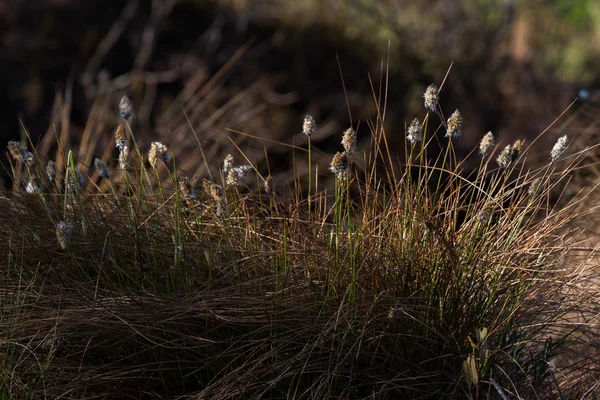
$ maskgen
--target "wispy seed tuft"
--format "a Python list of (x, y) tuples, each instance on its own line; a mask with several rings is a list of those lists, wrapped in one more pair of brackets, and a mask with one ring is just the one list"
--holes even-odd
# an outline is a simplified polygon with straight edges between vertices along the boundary
[(167, 151), (167, 146), (159, 142), (152, 142), (148, 156), (150, 164), (153, 168), (157, 168), (160, 163), (162, 162), (166, 164), (170, 161), (170, 157)]
[(244, 165), (240, 166), (237, 166), (229, 168), (226, 177), (226, 187), (233, 186), (238, 186), (248, 175), (249, 171), (253, 169), (253, 167), (249, 165)]
[(178, 187), (180, 195), (183, 199), (185, 203), (188, 208), (193, 208), (195, 204), (194, 203), (194, 199), (196, 199), (196, 194), (190, 180), (187, 176), (181, 176), (178, 182)]
[(346, 152), (338, 152), (333, 156), (330, 166), (330, 170), (335, 173), (338, 180), (346, 180), (350, 167), (350, 159)]
[(121, 124), (119, 124), (116, 129), (114, 134), (115, 142), (115, 146), (120, 150), (128, 146), (128, 142), (126, 132), (124, 126)]
[(411, 123), (407, 131), (407, 140), (413, 145), (422, 140), (423, 134), (420, 122), (415, 118)]
[(41, 192), (42, 190), (41, 186), (38, 183), (36, 178), (32, 177), (30, 177), (27, 183), (26, 188), (26, 192), (30, 194), (36, 194)]
[(567, 135), (560, 137), (553, 147), (551, 152), (550, 155), (552, 162), (554, 162), (558, 160), (565, 151), (567, 149), (569, 142)]
[(456, 138), (462, 135), (463, 119), (459, 111), (455, 110), (452, 114), (447, 121), (447, 131), (445, 137)]
[(65, 184), (66, 188), (72, 192), (76, 192), (84, 186), (85, 182), (85, 176), (77, 169), (68, 168), (65, 177)]
[(56, 234), (58, 242), (60, 247), (64, 250), (69, 246), (71, 239), (71, 235), (73, 226), (71, 222), (67, 221), (62, 221), (57, 223)]
[(107, 179), (110, 177), (110, 173), (107, 164), (99, 158), (95, 158), (94, 161), (95, 172), (100, 176)]
[(498, 165), (502, 168), (507, 168), (518, 159), (522, 145), (522, 141), (518, 140), (512, 145), (507, 145), (498, 157), (497, 160)]
[(310, 137), (316, 130), (316, 123), (314, 119), (311, 115), (306, 115), (303, 122), (303, 132), (305, 135)]
[(26, 146), (17, 141), (9, 141), (7, 147), (8, 150), (11, 156), (14, 160), (22, 162), (29, 166), (33, 165), (34, 161), (34, 157), (32, 153), (28, 151)]
[(225, 158), (223, 162), (223, 169), (224, 175), (227, 175), (229, 172), (233, 167), (234, 159), (232, 155), (230, 154), (228, 154)]
[(353, 128), (349, 127), (343, 134), (342, 143), (341, 141), (343, 148), (344, 146), (345, 152), (349, 155), (351, 155), (356, 151), (357, 139), (356, 133)]
[(196, 194), (194, 189), (191, 183), (189, 178), (186, 176), (182, 176), (179, 180), (179, 187), (180, 195), (184, 198), (194, 199), (196, 198)]
[(432, 84), (427, 87), (427, 88), (423, 96), (424, 100), (424, 104), (425, 108), (431, 111), (435, 111), (437, 107), (439, 100), (439, 89), (436, 85)]
[(268, 175), (266, 179), (263, 180), (263, 188), (266, 193), (273, 193), (273, 180), (271, 175)]
[(119, 158), (119, 165), (122, 170), (126, 170), (130, 169), (130, 157), (129, 148), (128, 146), (124, 146), (120, 151)]
[(483, 158), (484, 158), (488, 156), (495, 145), (495, 139), (493, 134), (490, 130), (483, 138), (480, 143), (479, 148), (479, 152)]
[(130, 122), (135, 118), (135, 114), (132, 103), (128, 96), (124, 95), (121, 99), (119, 103), (119, 111), (120, 117)]
[(206, 179), (204, 180), (203, 181), (203, 188), (204, 192), (208, 194), (211, 199), (218, 202), (219, 201), (223, 200), (223, 189), (221, 186), (214, 183)]
[(57, 171), (56, 164), (54, 161), (50, 160), (47, 165), (46, 168), (46, 174), (50, 183), (53, 183), (55, 180), (57, 175)]

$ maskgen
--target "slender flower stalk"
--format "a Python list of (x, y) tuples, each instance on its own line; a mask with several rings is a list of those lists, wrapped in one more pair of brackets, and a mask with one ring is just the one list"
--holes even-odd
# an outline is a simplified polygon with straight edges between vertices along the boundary
[(311, 140), (311, 136), (316, 130), (316, 122), (312, 116), (306, 115), (304, 119), (303, 126), (303, 133), (307, 136), (308, 148), (308, 207), (310, 212), (311, 204), (311, 200), (312, 178), (312, 157)]

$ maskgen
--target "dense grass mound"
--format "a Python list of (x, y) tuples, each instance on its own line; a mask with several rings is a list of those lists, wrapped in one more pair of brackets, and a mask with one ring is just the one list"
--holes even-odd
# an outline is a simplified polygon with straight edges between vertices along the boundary
[[(1, 197), (3, 261), (0, 271), (0, 398), (212, 398), (216, 399), (425, 398), (557, 398), (593, 392), (594, 366), (600, 359), (591, 335), (598, 313), (590, 286), (580, 285), (582, 266), (588, 265), (594, 252), (586, 250), (584, 262), (569, 256), (572, 249), (582, 250), (573, 221), (598, 210), (579, 206), (596, 194), (592, 191), (562, 200), (570, 176), (591, 149), (570, 153), (566, 136), (550, 151), (547, 165), (532, 169), (525, 167), (526, 155), (536, 144), (496, 145), (490, 132), (468, 157), (480, 157), (480, 167), (471, 173), (463, 171), (463, 160), (456, 160), (452, 143), (460, 140), (463, 122), (458, 110), (445, 119), (438, 103), (439, 89), (432, 85), (426, 93), (424, 121), (414, 120), (407, 129), (407, 162), (401, 164), (391, 157), (383, 127), (383, 110), (376, 121), (370, 121), (371, 148), (360, 152), (356, 147), (356, 133), (351, 127), (342, 135), (342, 150), (331, 159), (331, 174), (312, 168), (310, 135), (317, 129), (315, 120), (307, 116), (303, 127), (309, 146), (293, 148), (295, 158), (308, 158), (310, 187), (302, 188), (294, 170), (292, 187), (274, 188), (266, 166), (237, 165), (232, 155), (219, 162), (220, 176), (191, 177), (177, 167), (177, 157), (163, 143), (140, 143), (134, 139), (133, 107), (125, 97), (120, 104), (121, 121), (115, 130), (116, 157), (110, 158), (110, 150), (87, 148), (85, 154), (59, 151), (55, 162), (17, 142), (9, 144), (15, 188)], [(85, 166), (76, 159), (90, 159), (90, 153), (104, 153), (112, 168), (99, 159)], [(442, 154), (428, 154), (428, 145), (434, 141), (445, 147)]]

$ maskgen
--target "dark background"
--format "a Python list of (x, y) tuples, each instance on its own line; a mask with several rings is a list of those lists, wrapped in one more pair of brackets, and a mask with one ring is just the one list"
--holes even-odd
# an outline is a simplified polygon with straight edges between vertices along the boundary
[[(0, 131), (3, 148), (8, 140), (23, 138), (26, 129), (44, 157), (55, 159), (56, 145), (40, 137), (68, 132), (65, 149), (73, 148), (84, 167), (93, 154), (110, 152), (110, 138), (117, 121), (117, 103), (124, 93), (132, 98), (138, 115), (134, 128), (142, 148), (158, 137), (177, 154), (179, 167), (201, 176), (206, 174), (197, 148), (200, 142), (214, 170), (225, 154), (231, 151), (239, 162), (245, 161), (228, 137), (262, 170), (266, 172), (265, 153), (275, 179), (284, 180), (293, 164), (289, 148), (234, 133), (229, 129), (289, 144), (303, 145), (301, 126), (304, 113), (312, 114), (320, 125), (313, 142), (318, 148), (314, 159), (324, 172), (330, 156), (338, 150), (341, 132), (351, 124), (359, 130), (359, 150), (367, 149), (370, 135), (368, 124), (378, 115), (369, 76), (377, 95), (385, 83), (382, 71), (389, 70), (385, 129), (395, 151), (401, 159), (405, 146), (404, 126), (414, 118), (423, 119), (422, 92), (431, 83), (440, 84), (452, 64), (440, 101), (447, 116), (458, 107), (465, 119), (464, 136), (454, 144), (465, 155), (489, 129), (503, 142), (533, 138), (549, 125), (577, 96), (581, 89), (589, 91), (592, 103), (599, 83), (600, 6), (592, 1), (532, 1), (526, 6), (510, 1), (443, 0), (323, 1), (200, 1), (36, 0), (0, 2)], [(581, 115), (582, 99), (565, 116), (577, 115), (548, 135), (548, 143), (540, 143), (544, 159), (559, 134), (590, 134), (595, 115)], [(297, 158), (297, 168), (302, 172), (304, 156)], [(91, 146), (87, 137), (97, 137)], [(4, 173), (4, 184), (11, 182)]]

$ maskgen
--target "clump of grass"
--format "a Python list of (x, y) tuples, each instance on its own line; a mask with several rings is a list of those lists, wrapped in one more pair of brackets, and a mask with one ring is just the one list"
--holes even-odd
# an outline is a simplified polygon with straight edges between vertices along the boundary
[[(564, 189), (570, 173), (578, 168), (585, 152), (569, 154), (563, 146), (553, 149), (550, 163), (531, 170), (521, 163), (528, 150), (519, 142), (505, 147), (496, 158), (500, 168), (490, 164), (496, 150), (492, 133), (483, 136), (479, 151), (483, 157), (477, 171), (464, 172), (449, 142), (444, 157), (428, 154), (428, 144), (441, 133), (434, 128), (434, 117), (452, 140), (459, 140), (464, 122), (457, 111), (444, 122), (437, 86), (430, 86), (424, 97), (427, 110), (436, 112), (410, 124), (407, 138), (413, 146), (405, 164), (395, 164), (387, 147), (381, 114), (371, 127), (371, 150), (362, 161), (356, 153), (356, 131), (350, 128), (342, 134), (343, 151), (332, 156), (330, 167), (336, 190), (331, 195), (323, 182), (319, 192), (309, 192), (310, 203), (299, 193), (273, 192), (272, 177), (259, 174), (270, 166), (235, 165), (231, 154), (222, 161), (222, 183), (205, 176), (198, 188), (159, 142), (151, 143), (148, 165), (156, 169), (149, 175), (143, 158), (130, 163), (130, 154), (144, 154), (131, 137), (131, 125), (119, 125), (114, 132), (120, 170), (108, 171), (100, 161), (93, 164), (107, 185), (86, 184), (83, 166), (70, 151), (65, 165), (52, 165), (34, 150), (32, 163), (26, 162), (19, 144), (8, 149), (15, 154), (14, 176), (40, 181), (40, 190), (30, 195), (18, 185), (0, 198), (4, 208), (2, 237), (7, 258), (1, 270), (0, 325), (3, 332), (0, 397), (201, 398), (522, 398), (567, 396), (568, 387), (558, 382), (556, 374), (583, 374), (591, 380), (598, 353), (583, 356), (556, 369), (552, 366), (558, 356), (569, 357), (587, 337), (599, 314), (590, 292), (563, 290), (579, 284), (564, 259), (577, 242), (570, 222), (598, 208), (580, 209), (581, 197), (575, 197), (557, 208), (550, 203), (551, 194)], [(118, 113), (129, 123), (134, 115), (132, 103), (121, 100)], [(244, 176), (254, 172), (262, 187), (245, 186)], [(586, 321), (565, 329), (573, 312)], [(305, 119), (303, 130), (310, 137), (316, 123)], [(55, 182), (57, 168), (66, 173), (63, 182)]]

